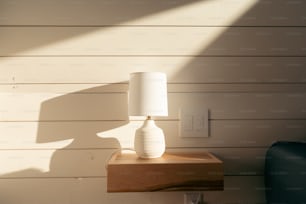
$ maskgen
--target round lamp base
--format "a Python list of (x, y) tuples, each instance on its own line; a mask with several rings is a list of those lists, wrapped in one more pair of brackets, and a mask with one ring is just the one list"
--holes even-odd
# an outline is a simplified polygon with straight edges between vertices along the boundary
[(165, 151), (165, 140), (163, 132), (160, 128), (156, 126), (154, 120), (150, 119), (146, 119), (148, 120), (145, 120), (143, 125), (138, 129), (136, 131), (134, 143), (134, 147), (137, 155), (142, 158), (148, 159), (161, 157)]

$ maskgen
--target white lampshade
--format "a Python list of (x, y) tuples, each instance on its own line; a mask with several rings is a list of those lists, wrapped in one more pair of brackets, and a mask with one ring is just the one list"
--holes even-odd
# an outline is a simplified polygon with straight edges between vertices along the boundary
[(168, 116), (167, 88), (167, 79), (165, 73), (157, 72), (138, 72), (130, 74), (129, 89), (129, 116)]
[(167, 83), (166, 74), (158, 72), (139, 72), (130, 74), (129, 91), (129, 116), (148, 116), (141, 127), (137, 129), (135, 133), (134, 148), (137, 154), (140, 158), (144, 158), (148, 159), (161, 157), (165, 151), (165, 139), (164, 134), (161, 128), (157, 127), (154, 121), (151, 116), (168, 116), (167, 89)]

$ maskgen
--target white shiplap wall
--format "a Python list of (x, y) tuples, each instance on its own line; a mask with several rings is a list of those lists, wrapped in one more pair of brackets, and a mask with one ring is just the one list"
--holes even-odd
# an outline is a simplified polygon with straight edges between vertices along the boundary
[[(183, 203), (183, 192), (161, 193), (106, 193), (106, 173), (105, 165), (111, 154), (118, 148), (131, 146), (133, 139), (133, 131), (140, 125), (140, 121), (128, 121), (126, 99), (129, 73), (136, 71), (162, 71), (167, 73), (169, 82), (169, 117), (158, 119), (158, 123), (165, 131), (168, 151), (194, 151), (209, 150), (224, 160), (225, 170), (225, 190), (221, 192), (205, 192), (206, 203), (265, 203), (263, 173), (265, 152), (270, 144), (277, 140), (306, 140), (306, 19), (305, 14), (306, 2), (302, 0), (182, 0), (175, 1), (133, 0), (53, 0), (0, 0), (0, 203), (7, 204), (84, 204), (115, 204), (123, 202), (127, 204), (141, 204)], [(183, 139), (178, 136), (179, 110), (182, 106), (208, 107), (210, 111), (210, 138)]]

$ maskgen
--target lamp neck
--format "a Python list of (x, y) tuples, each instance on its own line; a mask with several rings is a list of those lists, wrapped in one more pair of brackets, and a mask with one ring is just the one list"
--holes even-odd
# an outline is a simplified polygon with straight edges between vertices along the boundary
[(148, 116), (144, 122), (142, 126), (142, 128), (146, 127), (149, 128), (153, 128), (151, 127), (157, 128), (157, 127), (154, 120), (149, 116)]

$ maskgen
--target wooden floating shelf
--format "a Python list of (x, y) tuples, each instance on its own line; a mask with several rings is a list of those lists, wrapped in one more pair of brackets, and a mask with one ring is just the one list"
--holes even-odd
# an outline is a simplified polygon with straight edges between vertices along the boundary
[(210, 153), (209, 152), (191, 153), (165, 153), (162, 158), (150, 159), (140, 159), (133, 151), (128, 153), (120, 153), (114, 154), (108, 163), (107, 188), (107, 192), (138, 192), (161, 191), (200, 191), (223, 190), (224, 182), (223, 162)]

